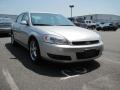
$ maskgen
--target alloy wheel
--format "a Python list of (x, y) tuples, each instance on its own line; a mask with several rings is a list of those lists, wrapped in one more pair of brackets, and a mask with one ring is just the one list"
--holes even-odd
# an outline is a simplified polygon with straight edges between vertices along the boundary
[(34, 61), (37, 59), (37, 46), (35, 41), (33, 39), (30, 43), (30, 56), (33, 62)]

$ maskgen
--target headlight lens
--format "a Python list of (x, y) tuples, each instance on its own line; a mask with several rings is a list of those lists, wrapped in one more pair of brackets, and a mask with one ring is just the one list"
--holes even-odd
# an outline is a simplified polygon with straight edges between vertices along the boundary
[(68, 44), (68, 42), (64, 37), (53, 35), (43, 35), (43, 41), (49, 43), (53, 44), (66, 45)]

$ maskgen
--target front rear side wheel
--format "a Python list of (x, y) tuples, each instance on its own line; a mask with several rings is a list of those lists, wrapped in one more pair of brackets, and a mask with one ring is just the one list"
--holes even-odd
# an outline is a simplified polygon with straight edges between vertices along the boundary
[(11, 29), (11, 43), (14, 47), (16, 44), (16, 42), (14, 38), (14, 35)]
[(38, 64), (41, 58), (39, 45), (36, 39), (32, 38), (29, 42), (29, 55), (32, 62), (32, 63), (37, 64)]

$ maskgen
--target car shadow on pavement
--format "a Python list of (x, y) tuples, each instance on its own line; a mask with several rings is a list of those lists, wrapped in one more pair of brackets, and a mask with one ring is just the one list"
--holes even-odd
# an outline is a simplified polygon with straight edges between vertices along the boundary
[[(75, 63), (67, 64), (57, 63), (49, 62), (44, 60), (39, 63), (41, 64), (36, 65), (32, 64), (32, 62), (30, 60), (28, 53), (28, 51), (24, 48), (19, 45), (13, 47), (10, 43), (8, 43), (5, 45), (8, 50), (14, 57), (15, 58), (12, 58), (10, 57), (11, 60), (18, 60), (28, 69), (38, 74), (47, 76), (52, 77), (62, 77), (66, 76), (62, 73), (62, 71), (67, 70), (72, 71), (70, 72), (71, 74), (72, 75), (76, 75), (76, 73), (74, 74), (74, 72), (76, 69), (78, 73), (77, 74), (85, 74), (89, 72), (93, 71), (99, 68), (100, 66), (100, 65), (97, 61), (91, 60), (93, 61), (85, 62)], [(84, 71), (85, 70), (87, 71)]]

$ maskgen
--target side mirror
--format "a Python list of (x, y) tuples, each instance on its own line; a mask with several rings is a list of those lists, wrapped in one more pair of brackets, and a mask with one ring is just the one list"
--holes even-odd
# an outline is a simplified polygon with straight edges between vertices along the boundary
[(27, 21), (21, 21), (21, 24), (24, 25), (28, 25)]

